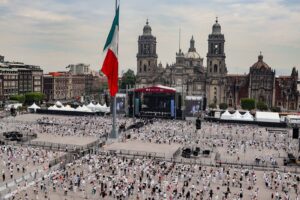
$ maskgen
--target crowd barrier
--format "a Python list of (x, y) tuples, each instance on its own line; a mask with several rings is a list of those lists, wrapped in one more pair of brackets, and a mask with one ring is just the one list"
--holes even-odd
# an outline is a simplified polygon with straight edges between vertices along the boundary
[(214, 122), (222, 123), (243, 124), (249, 124), (261, 126), (266, 127), (271, 127), (282, 128), (286, 128), (288, 127), (286, 122), (275, 123), (273, 122), (266, 122), (252, 121), (248, 121), (232, 120), (225, 120), (217, 118), (211, 117), (205, 117), (204, 119), (205, 121)]

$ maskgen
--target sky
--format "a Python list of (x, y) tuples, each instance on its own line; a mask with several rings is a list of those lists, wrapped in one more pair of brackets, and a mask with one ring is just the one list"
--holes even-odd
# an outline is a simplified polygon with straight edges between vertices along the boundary
[[(227, 68), (230, 74), (248, 73), (250, 68), (257, 60), (260, 50), (264, 56), (264, 61), (275, 70), (277, 75), (289, 75), (294, 65), (299, 71), (300, 67), (300, 0), (294, 0), (164, 0), (121, 0), (120, 11), (120, 42), (119, 51), (120, 73), (129, 69), (136, 70), (137, 39), (141, 33), (148, 17), (152, 32), (157, 38), (157, 47), (158, 59), (164, 66), (175, 62), (175, 55), (179, 47), (179, 29), (181, 29), (181, 47), (184, 52), (188, 51), (190, 37), (193, 35), (196, 42), (196, 48), (202, 57), (206, 60), (208, 34), (211, 33), (217, 15), (226, 39), (225, 48)], [(100, 69), (105, 55), (102, 50), (114, 16), (114, 0), (0, 0), (0, 53), (9, 61), (19, 61), (28, 64), (40, 65), (46, 72), (64, 70), (66, 66), (70, 64), (83, 63), (90, 64), (92, 69), (96, 70)]]

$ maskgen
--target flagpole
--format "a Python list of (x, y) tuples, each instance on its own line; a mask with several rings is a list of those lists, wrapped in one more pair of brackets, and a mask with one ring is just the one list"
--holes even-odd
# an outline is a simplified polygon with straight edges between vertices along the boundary
[[(112, 127), (111, 138), (116, 139), (118, 138), (118, 133), (116, 127), (116, 96), (117, 95), (113, 96), (113, 110), (112, 108), (113, 114), (112, 112), (113, 116), (113, 120)], [(117, 12), (117, 0), (115, 2), (115, 12)], [(117, 55), (118, 53), (118, 46), (117, 48)]]

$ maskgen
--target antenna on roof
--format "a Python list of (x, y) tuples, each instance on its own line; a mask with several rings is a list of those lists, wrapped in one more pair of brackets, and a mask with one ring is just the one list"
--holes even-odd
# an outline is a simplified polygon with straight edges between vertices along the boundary
[(179, 53), (181, 50), (181, 28), (179, 28)]

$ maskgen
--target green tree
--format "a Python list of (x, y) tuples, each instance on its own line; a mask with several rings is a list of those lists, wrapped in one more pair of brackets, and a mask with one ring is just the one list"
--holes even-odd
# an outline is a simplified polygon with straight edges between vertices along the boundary
[(217, 107), (215, 103), (211, 103), (210, 105), (209, 103), (209, 108), (214, 109), (218, 108)]
[(10, 97), (10, 100), (18, 101), (20, 103), (24, 103), (25, 101), (25, 96), (23, 95), (14, 95)]
[(126, 89), (126, 85), (134, 85), (136, 80), (136, 77), (133, 70), (129, 69), (128, 68), (127, 72), (124, 73), (121, 79), (120, 88), (121, 89)]
[(219, 106), (220, 109), (225, 110), (229, 107), (228, 106), (226, 103), (220, 103)]
[(247, 110), (251, 110), (255, 109), (255, 99), (246, 98), (242, 98), (244, 99), (241, 99), (241, 105), (242, 109)]
[(273, 112), (281, 112), (281, 108), (279, 107), (272, 107), (271, 110)]
[(259, 101), (258, 103), (257, 101), (256, 108), (259, 110), (264, 111), (268, 110), (268, 106), (263, 102)]
[(44, 99), (45, 95), (43, 93), (37, 92), (29, 92), (31, 93), (26, 93), (25, 96), (25, 101), (28, 105), (34, 103), (34, 102), (38, 104)]

